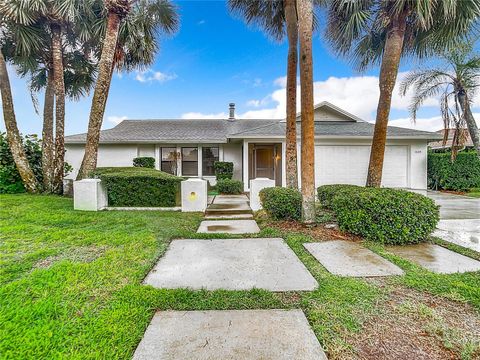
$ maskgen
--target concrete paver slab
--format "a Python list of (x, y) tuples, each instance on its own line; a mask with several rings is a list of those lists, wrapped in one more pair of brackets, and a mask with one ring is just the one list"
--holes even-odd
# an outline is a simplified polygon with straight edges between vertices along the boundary
[(208, 214), (203, 217), (206, 219), (253, 219), (253, 214), (217, 214), (213, 213), (215, 214)]
[(260, 230), (255, 220), (209, 220), (205, 221), (202, 221), (196, 233), (217, 233), (240, 234), (248, 234), (259, 233)]
[(437, 273), (442, 273), (446, 274), (453, 273), (458, 273), (480, 271), (480, 262), (478, 261), (449, 250), (438, 245), (430, 244), (417, 244), (419, 245), (396, 246), (387, 247), (388, 249), (396, 255), (403, 257), (430, 271)]
[(437, 228), (438, 229), (432, 234), (446, 241), (454, 243), (474, 250), (480, 252), (480, 219), (467, 219), (465, 220), (442, 220), (438, 223)]
[(359, 244), (349, 241), (336, 240), (317, 243), (308, 243), (302, 244), (330, 273), (342, 276), (359, 277), (372, 277), (379, 276), (402, 275), (403, 271), (398, 267), (370, 250), (365, 248)]
[(208, 210), (211, 211), (223, 211), (221, 212), (230, 211), (247, 211), (251, 212), (251, 209), (247, 202), (243, 202), (223, 203), (216, 203), (213, 199), (213, 204), (209, 205)]
[(246, 195), (216, 195), (213, 204), (224, 204), (243, 203), (248, 203), (249, 199)]
[(230, 310), (228, 311), (177, 311), (157, 312), (153, 318), (133, 356), (133, 360), (153, 360), (157, 359), (182, 360), (228, 360), (232, 359), (251, 360), (285, 360), (289, 359), (304, 360), (323, 360), (327, 359), (305, 316), (301, 310)]
[(438, 206), (440, 204), (440, 215), (441, 219), (480, 219), (480, 199), (464, 196), (452, 194), (448, 194), (434, 191), (428, 191), (427, 196), (434, 200)]
[(282, 239), (263, 239), (225, 239), (203, 240), (174, 240), (165, 254), (145, 279), (144, 283), (159, 288), (183, 288), (215, 290), (215, 289), (244, 290), (259, 288), (274, 291), (308, 291), (313, 290), (319, 286), (317, 282), (294, 253)]

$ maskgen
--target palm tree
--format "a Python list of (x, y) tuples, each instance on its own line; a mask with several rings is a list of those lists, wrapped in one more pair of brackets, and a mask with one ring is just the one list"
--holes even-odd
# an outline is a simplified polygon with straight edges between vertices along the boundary
[[(36, 33), (29, 28), (15, 23), (6, 18), (3, 6), (4, 4), (0, 2), (0, 91), (2, 102), (3, 115), (7, 134), (7, 138), (11, 153), (24, 185), (27, 192), (34, 193), (40, 189), (23, 147), (21, 138), (16, 119), (11, 88), (9, 77), (7, 69), (6, 56), (10, 57), (18, 49), (33, 49), (38, 42), (38, 37)], [(12, 41), (14, 33), (17, 37), (16, 42)]]
[(452, 159), (454, 159), (457, 151), (465, 138), (461, 135), (466, 125), (477, 153), (480, 159), (480, 147), (479, 130), (472, 113), (470, 104), (475, 95), (479, 85), (480, 75), (480, 56), (472, 52), (472, 45), (466, 43), (451, 51), (443, 53), (441, 57), (446, 66), (413, 71), (406, 76), (401, 85), (400, 92), (404, 97), (409, 89), (413, 87), (413, 96), (410, 109), (413, 120), (415, 121), (418, 110), (426, 99), (433, 96), (441, 95), (440, 106), (445, 128), (444, 137), (444, 143), (448, 138), (448, 129), (452, 127), (456, 129), (452, 145)]
[(21, 137), (18, 128), (15, 115), (13, 101), (10, 84), (6, 63), (3, 53), (0, 48), (0, 90), (2, 101), (3, 114), (7, 133), (7, 137), (10, 149), (17, 168), (27, 191), (33, 193), (38, 191), (37, 181), (31, 168), (22, 145)]
[(287, 35), (288, 41), (287, 76), (286, 93), (286, 180), (287, 187), (298, 188), (296, 128), (297, 110), (296, 112), (297, 89), (298, 49), (298, 25), (296, 0), (285, 0), (279, 1), (263, 0), (259, 1), (243, 0), (229, 0), (229, 7), (231, 12), (243, 18), (248, 25), (256, 25), (265, 31), (267, 35), (277, 41), (282, 41)]
[(154, 56), (158, 51), (158, 32), (163, 32), (169, 34), (173, 33), (177, 30), (179, 21), (175, 6), (168, 0), (104, 0), (106, 16), (106, 27), (99, 26), (104, 35), (103, 47), (101, 53), (98, 70), (98, 76), (93, 96), (88, 128), (84, 157), (78, 174), (77, 179), (85, 178), (95, 169), (97, 162), (99, 138), (113, 71), (116, 67), (119, 70), (128, 70), (145, 67), (154, 62)]
[[(63, 61), (63, 55), (66, 47), (76, 48), (77, 44), (75, 35), (71, 30), (78, 14), (82, 11), (88, 11), (95, 0), (40, 0), (19, 2), (15, 0), (1, 0), (0, 9), (11, 22), (36, 30), (39, 37), (48, 38), (46, 42), (36, 46), (40, 52), (45, 51), (49, 52), (49, 59), (51, 67), (55, 109), (55, 157), (53, 167), (52, 191), (61, 194), (63, 190), (64, 160), (65, 98), (65, 87)], [(27, 57), (32, 53), (30, 48), (17, 46), (17, 55)], [(50, 132), (45, 134), (47, 139), (46, 146), (50, 145)], [(52, 150), (48, 149), (45, 156), (50, 156)], [(50, 122), (45, 129), (49, 130)], [(51, 165), (48, 160), (46, 167)], [(48, 119), (52, 114), (46, 114)], [(47, 96), (52, 96), (50, 91)], [(32, 45), (31, 40), (28, 45)], [(48, 101), (53, 100), (49, 97)]]
[(313, 22), (313, 0), (297, 0), (297, 6), (299, 25), (300, 59), (301, 108), (301, 173), (302, 209), (302, 216), (305, 223), (313, 223), (315, 220), (315, 185), (314, 162), (314, 108), (313, 85), (313, 67), (312, 44)]
[[(43, 191), (48, 192), (53, 192), (55, 159), (54, 142), (54, 86), (51, 56), (51, 50), (46, 40), (45, 45), (38, 54), (31, 54), (27, 57), (21, 56), (14, 56), (12, 60), (20, 77), (29, 77), (29, 87), (32, 99), (36, 111), (38, 114), (38, 101), (35, 93), (45, 89), (43, 113), (42, 144), (42, 161)], [(83, 52), (72, 48), (63, 53), (65, 91), (66, 95), (70, 100), (77, 101), (82, 97), (87, 96), (93, 86), (96, 73), (96, 69), (94, 59), (89, 59)]]
[(378, 105), (367, 179), (367, 186), (379, 187), (381, 184), (387, 129), (393, 89), (395, 85), (401, 58), (408, 56), (424, 57), (447, 47), (451, 48), (458, 38), (467, 34), (480, 13), (480, 0), (459, 1), (443, 0), (420, 1), (416, 0), (381, 0), (361, 1), (331, 0), (328, 12), (328, 28), (327, 35), (335, 50), (341, 54), (350, 56), (361, 70), (372, 64), (381, 63), (379, 81), (380, 95)]

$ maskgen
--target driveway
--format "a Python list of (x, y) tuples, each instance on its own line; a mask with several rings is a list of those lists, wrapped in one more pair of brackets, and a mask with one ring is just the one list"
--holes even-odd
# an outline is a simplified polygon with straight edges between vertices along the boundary
[(440, 207), (440, 221), (434, 235), (448, 241), (480, 252), (480, 199), (463, 196), (432, 191), (428, 191), (427, 196), (434, 200)]

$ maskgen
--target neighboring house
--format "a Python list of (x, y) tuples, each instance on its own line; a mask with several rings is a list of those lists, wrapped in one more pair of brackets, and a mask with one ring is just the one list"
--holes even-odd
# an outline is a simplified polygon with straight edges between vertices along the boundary
[[(429, 143), (429, 147), (433, 150), (449, 149), (452, 147), (453, 139), (456, 133), (456, 129), (448, 129), (448, 136), (447, 141), (443, 144), (443, 138), (446, 130), (442, 129), (437, 131), (436, 133), (440, 134), (442, 140)], [(473, 147), (473, 143), (467, 128), (463, 130), (460, 134), (464, 137), (463, 143), (463, 147)]]
[[(177, 175), (204, 178), (215, 184), (213, 164), (216, 160), (234, 162), (234, 178), (244, 181), (245, 190), (249, 191), (249, 180), (258, 177), (267, 177), (275, 180), (278, 186), (285, 186), (285, 120), (259, 119), (234, 119), (234, 104), (230, 104), (230, 119), (203, 119), (147, 120), (125, 120), (115, 127), (101, 132), (98, 159), (98, 167), (117, 166), (132, 166), (132, 159), (138, 156), (150, 156), (156, 158), (156, 168), (168, 172), (177, 171)], [(336, 183), (365, 185), (374, 125), (363, 120), (327, 102), (322, 102), (315, 107), (315, 174), (316, 186)], [(418, 189), (427, 189), (427, 142), (441, 139), (441, 134), (396, 127), (389, 127), (383, 174), (382, 186)], [(66, 161), (72, 165), (74, 170), (70, 177), (75, 177), (82, 160), (86, 134), (66, 136)], [(300, 114), (297, 123), (298, 138), (300, 143)], [(300, 160), (300, 148), (298, 154)]]

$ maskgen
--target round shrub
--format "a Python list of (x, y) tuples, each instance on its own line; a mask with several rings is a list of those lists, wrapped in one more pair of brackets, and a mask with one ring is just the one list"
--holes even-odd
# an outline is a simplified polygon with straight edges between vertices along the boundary
[(216, 187), (218, 192), (222, 194), (241, 194), (243, 191), (243, 184), (240, 180), (226, 179), (219, 179), (221, 180), (217, 180), (217, 182)]
[(135, 167), (154, 168), (155, 168), (155, 158), (151, 157), (138, 157), (133, 159), (133, 166)]
[(335, 213), (340, 229), (363, 237), (367, 240), (393, 245), (412, 244), (425, 241), (435, 228), (439, 220), (439, 209), (433, 200), (419, 194), (403, 190), (383, 188), (361, 188), (357, 189), (347, 188), (336, 192), (331, 203), (331, 208)]
[(271, 218), (278, 220), (301, 220), (302, 198), (301, 193), (295, 189), (279, 187), (274, 187), (272, 188), (265, 188), (260, 191), (260, 198), (262, 206)]
[(233, 162), (222, 162), (218, 161), (214, 163), (214, 164), (215, 173), (217, 180), (230, 179), (232, 179), (233, 175), (233, 170), (234, 166)]
[(359, 186), (346, 184), (335, 184), (333, 185), (324, 185), (317, 188), (317, 193), (318, 199), (322, 206), (326, 208), (331, 208), (333, 199), (335, 195), (336, 195), (340, 192), (351, 191), (358, 191), (364, 188)]

